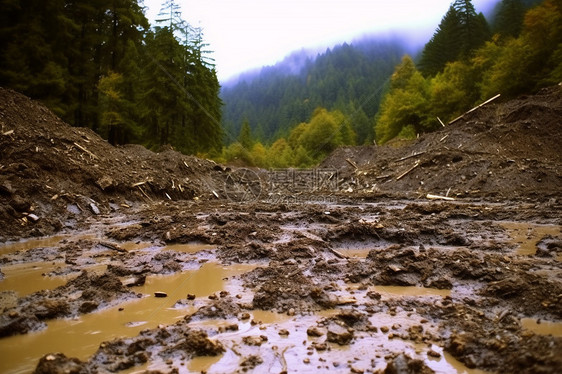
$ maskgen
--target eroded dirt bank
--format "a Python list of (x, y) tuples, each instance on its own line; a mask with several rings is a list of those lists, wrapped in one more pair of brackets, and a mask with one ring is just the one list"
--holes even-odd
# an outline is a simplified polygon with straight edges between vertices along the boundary
[[(560, 138), (560, 89), (556, 87), (529, 97), (483, 109), (442, 132), (425, 136), (405, 148), (357, 148), (337, 151), (322, 167), (338, 170), (338, 190), (302, 193), (296, 198), (265, 186), (255, 201), (232, 202), (223, 187), (230, 170), (214, 163), (166, 151), (157, 155), (137, 147), (112, 148), (88, 130), (69, 128), (38, 104), (8, 90), (0, 90), (0, 209), (0, 356), (0, 373), (182, 372), (321, 372), (362, 373), (501, 372), (558, 373), (562, 368), (562, 245), (561, 154), (555, 137)], [(454, 198), (446, 201), (427, 199), (427, 192)], [(52, 235), (20, 242), (13, 239)]]

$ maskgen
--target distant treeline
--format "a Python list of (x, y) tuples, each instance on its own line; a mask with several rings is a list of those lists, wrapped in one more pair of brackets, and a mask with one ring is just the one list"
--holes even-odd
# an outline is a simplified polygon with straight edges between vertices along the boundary
[(92, 128), (114, 144), (140, 143), (152, 148), (167, 144), (187, 153), (220, 152), (222, 141), (220, 88), (211, 60), (205, 57), (206, 52), (201, 29), (195, 29), (183, 21), (174, 0), (165, 0), (157, 27), (150, 28), (138, 0), (106, 0), (84, 1), (56, 0), (0, 0), (0, 85), (12, 88), (44, 103), (59, 116), (72, 125)]
[(377, 112), (386, 82), (403, 55), (407, 50), (398, 38), (380, 38), (336, 46), (314, 57), (308, 56), (306, 50), (295, 53), (277, 65), (263, 68), (259, 72), (242, 76), (239, 83), (235, 85), (225, 84), (221, 91), (221, 97), (225, 103), (223, 121), (227, 133), (226, 144), (234, 142), (243, 122), (247, 120), (251, 127), (256, 141), (270, 144), (280, 137), (286, 137), (293, 127), (309, 119), (316, 108), (322, 107), (340, 111), (347, 117), (353, 117), (353, 126), (358, 136), (359, 144), (373, 139), (374, 133), (371, 119)]
[(223, 151), (223, 160), (267, 167), (308, 166), (315, 164), (336, 146), (370, 143), (374, 139), (379, 145), (395, 138), (409, 139), (441, 127), (438, 117), (445, 123), (479, 103), (499, 93), (508, 98), (562, 81), (562, 6), (559, 0), (504, 0), (499, 3), (489, 23), (481, 13), (477, 14), (471, 0), (454, 0), (432, 38), (425, 46), (416, 62), (407, 54), (396, 64), (398, 54), (402, 55), (400, 44), (376, 49), (379, 53), (374, 60), (367, 58), (356, 45), (344, 45), (332, 50), (305, 65), (298, 74), (274, 74), (276, 69), (265, 70), (252, 81), (223, 89), (222, 96), (226, 104), (225, 129), (232, 132), (238, 130), (238, 139)]

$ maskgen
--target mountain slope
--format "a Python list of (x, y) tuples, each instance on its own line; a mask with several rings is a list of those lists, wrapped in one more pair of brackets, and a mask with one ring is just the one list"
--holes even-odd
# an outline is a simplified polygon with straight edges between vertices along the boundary
[(323, 107), (329, 110), (339, 110), (350, 117), (360, 144), (373, 138), (372, 118), (376, 112), (387, 80), (403, 54), (410, 52), (399, 38), (372, 38), (348, 44), (344, 43), (312, 58), (304, 50), (292, 55), (282, 62), (272, 67), (265, 67), (257, 73), (244, 75), (235, 85), (225, 84), (220, 95), (225, 104), (223, 116), (223, 122), (227, 136), (227, 144), (236, 140), (243, 122), (247, 119), (257, 140), (268, 143), (280, 136), (286, 135), (291, 128), (300, 123), (306, 121), (317, 107)]

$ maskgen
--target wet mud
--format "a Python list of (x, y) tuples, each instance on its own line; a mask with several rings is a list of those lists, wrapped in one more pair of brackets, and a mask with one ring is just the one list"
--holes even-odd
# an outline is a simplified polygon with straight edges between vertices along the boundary
[[(66, 125), (43, 106), (10, 90), (0, 89), (0, 373), (294, 373), (562, 373), (562, 156), (560, 152), (562, 91), (558, 85), (512, 101), (490, 105), (469, 114), (455, 124), (406, 144), (338, 149), (319, 166), (334, 171), (335, 190), (291, 191), (264, 190), (263, 198), (253, 201), (231, 201), (224, 190), (231, 168), (166, 149), (157, 154), (138, 146), (112, 147), (91, 131)], [(255, 173), (266, 178), (266, 170)]]
[[(2, 245), (1, 268), (0, 351), (11, 359), (2, 361), (1, 372), (64, 372), (201, 372), (427, 372), (557, 372), (562, 366), (562, 309), (561, 224), (558, 205), (523, 202), (508, 203), (400, 201), (390, 200), (377, 203), (277, 206), (260, 203), (239, 207), (234, 214), (227, 203), (178, 204), (171, 210), (164, 204), (155, 204), (136, 211), (121, 222), (112, 217), (87, 232)], [(25, 353), (16, 347), (26, 344)]]

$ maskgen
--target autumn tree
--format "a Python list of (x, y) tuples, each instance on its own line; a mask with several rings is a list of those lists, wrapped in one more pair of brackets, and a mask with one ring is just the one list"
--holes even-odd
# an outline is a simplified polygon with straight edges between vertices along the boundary
[(417, 69), (411, 57), (406, 55), (396, 69), (391, 78), (390, 89), (383, 99), (380, 110), (375, 121), (375, 131), (377, 143), (382, 144), (397, 136), (405, 127), (411, 126), (417, 134), (428, 130), (427, 121), (428, 83)]

